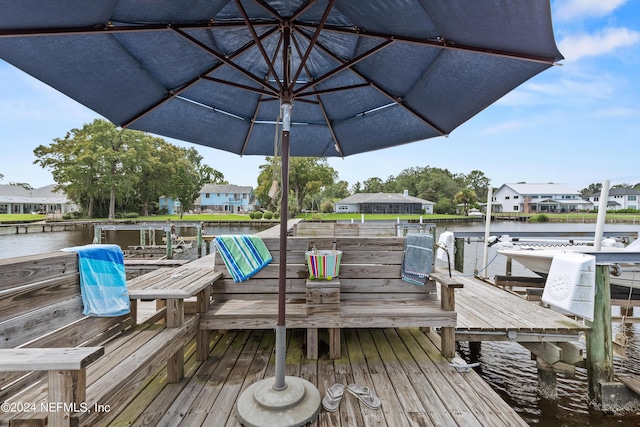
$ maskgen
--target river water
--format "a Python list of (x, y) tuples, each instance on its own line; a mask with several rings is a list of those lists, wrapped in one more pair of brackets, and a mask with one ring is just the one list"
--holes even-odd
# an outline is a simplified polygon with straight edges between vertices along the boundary
[[(465, 343), (459, 343), (458, 351), (468, 361), (479, 361), (480, 365), (476, 370), (491, 387), (532, 426), (585, 427), (640, 426), (640, 410), (629, 410), (615, 414), (605, 414), (590, 409), (587, 400), (587, 385), (586, 370), (577, 368), (576, 378), (570, 379), (558, 375), (558, 400), (548, 400), (537, 396), (537, 370), (528, 350), (516, 343), (502, 342), (483, 342), (479, 351)], [(89, 227), (81, 231), (53, 232), (0, 236), (0, 258), (5, 258), (51, 252), (67, 247), (91, 243), (94, 231)], [(640, 325), (613, 323), (614, 333), (622, 331), (631, 339), (625, 358), (615, 357), (615, 374), (640, 374)], [(532, 224), (516, 222), (499, 222), (491, 225), (492, 234), (508, 234), (512, 232), (555, 231), (593, 232), (596, 224)], [(482, 242), (465, 243), (465, 274), (471, 274), (475, 270), (483, 271), (484, 265), (484, 251)], [(107, 243), (116, 243), (125, 249), (130, 245), (139, 245), (139, 233), (135, 231), (108, 231)], [(506, 259), (490, 247), (488, 256), (487, 277), (505, 273)], [(236, 227), (208, 227), (202, 234), (252, 234), (261, 230), (247, 226)], [(438, 224), (437, 234), (445, 230), (483, 232), (484, 224), (477, 223), (467, 224)], [(605, 231), (617, 231), (626, 232), (640, 230), (640, 226), (625, 224), (605, 224)], [(530, 271), (514, 261), (513, 275), (532, 275)], [(180, 229), (183, 235), (195, 235), (195, 230)], [(622, 314), (619, 307), (612, 307), (613, 315)], [(186, 256), (195, 256), (195, 248)]]

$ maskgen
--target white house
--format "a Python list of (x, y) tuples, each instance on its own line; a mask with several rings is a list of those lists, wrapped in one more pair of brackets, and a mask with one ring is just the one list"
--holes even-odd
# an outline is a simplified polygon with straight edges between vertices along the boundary
[(5, 214), (43, 213), (54, 213), (63, 214), (79, 210), (77, 206), (71, 201), (66, 196), (63, 192), (54, 192), (55, 184), (47, 186), (31, 190), (28, 190), (20, 186), (10, 185), (0, 185), (0, 214)]
[[(609, 211), (614, 210), (633, 209), (638, 209), (639, 205), (640, 191), (630, 188), (611, 188), (609, 191), (609, 195), (607, 203), (607, 210)], [(594, 193), (588, 196), (588, 200), (593, 203), (596, 210), (599, 206), (601, 193), (600, 192)]]
[(409, 191), (405, 190), (403, 194), (395, 193), (358, 193), (336, 202), (334, 208), (334, 212), (339, 213), (372, 213), (395, 214), (432, 214), (433, 210), (434, 202), (407, 195)]
[(552, 212), (567, 212), (589, 210), (593, 208), (593, 202), (582, 199), (578, 191), (563, 184), (547, 183), (510, 183), (504, 184), (494, 193), (493, 200), (493, 208), (494, 212), (516, 213), (515, 212), (529, 213)]

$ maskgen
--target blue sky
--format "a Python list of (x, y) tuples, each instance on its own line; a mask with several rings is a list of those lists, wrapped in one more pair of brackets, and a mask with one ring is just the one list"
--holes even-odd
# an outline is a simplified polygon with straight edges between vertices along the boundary
[[(631, 0), (565, 0), (551, 2), (556, 42), (565, 59), (562, 66), (555, 66), (530, 80), (452, 132), (448, 138), (437, 138), (389, 149), (328, 161), (339, 173), (339, 179), (348, 181), (350, 185), (374, 177), (385, 179), (407, 168), (418, 166), (438, 167), (465, 174), (477, 169), (483, 171), (494, 187), (513, 182), (551, 182), (562, 183), (579, 190), (593, 183), (610, 180), (612, 184), (640, 184), (640, 2)], [(81, 105), (0, 60), (0, 173), (5, 177), (0, 183), (26, 182), (35, 187), (53, 184), (50, 172), (33, 164), (33, 149), (42, 144), (47, 145), (73, 128), (78, 128), (100, 116)], [(210, 148), (172, 140), (168, 141), (178, 145), (196, 148), (204, 158), (205, 163), (222, 172), (231, 184), (255, 186), (259, 165), (264, 164), (264, 156), (243, 157)]]

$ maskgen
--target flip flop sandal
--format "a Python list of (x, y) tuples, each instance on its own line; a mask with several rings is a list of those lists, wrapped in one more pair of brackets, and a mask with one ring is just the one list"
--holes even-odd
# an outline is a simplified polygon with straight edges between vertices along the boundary
[(337, 411), (341, 400), (344, 394), (345, 386), (342, 384), (336, 383), (326, 390), (326, 393), (322, 401), (322, 405), (324, 409), (330, 412), (334, 412)]
[(368, 387), (355, 384), (350, 384), (348, 387), (348, 391), (359, 399), (363, 403), (369, 407), (373, 409), (378, 409), (381, 405), (381, 401)]

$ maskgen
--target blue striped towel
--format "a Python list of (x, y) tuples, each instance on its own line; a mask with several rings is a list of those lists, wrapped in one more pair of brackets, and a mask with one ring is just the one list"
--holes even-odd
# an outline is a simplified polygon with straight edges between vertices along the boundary
[(107, 317), (114, 317), (130, 313), (130, 306), (127, 288), (123, 254), (121, 249), (118, 245), (100, 244), (91, 244), (89, 245), (66, 248), (61, 250), (68, 252), (77, 252), (78, 254), (81, 294), (84, 307), (83, 314), (88, 316)]
[(249, 278), (255, 274), (261, 269), (272, 261), (272, 257), (261, 238), (253, 235), (222, 235), (214, 238), (214, 243), (235, 283), (246, 281)]
[(404, 244), (404, 252), (402, 262), (402, 267), (401, 278), (405, 281), (417, 285), (424, 285), (432, 270), (433, 252), (433, 237), (429, 234), (407, 234)]

